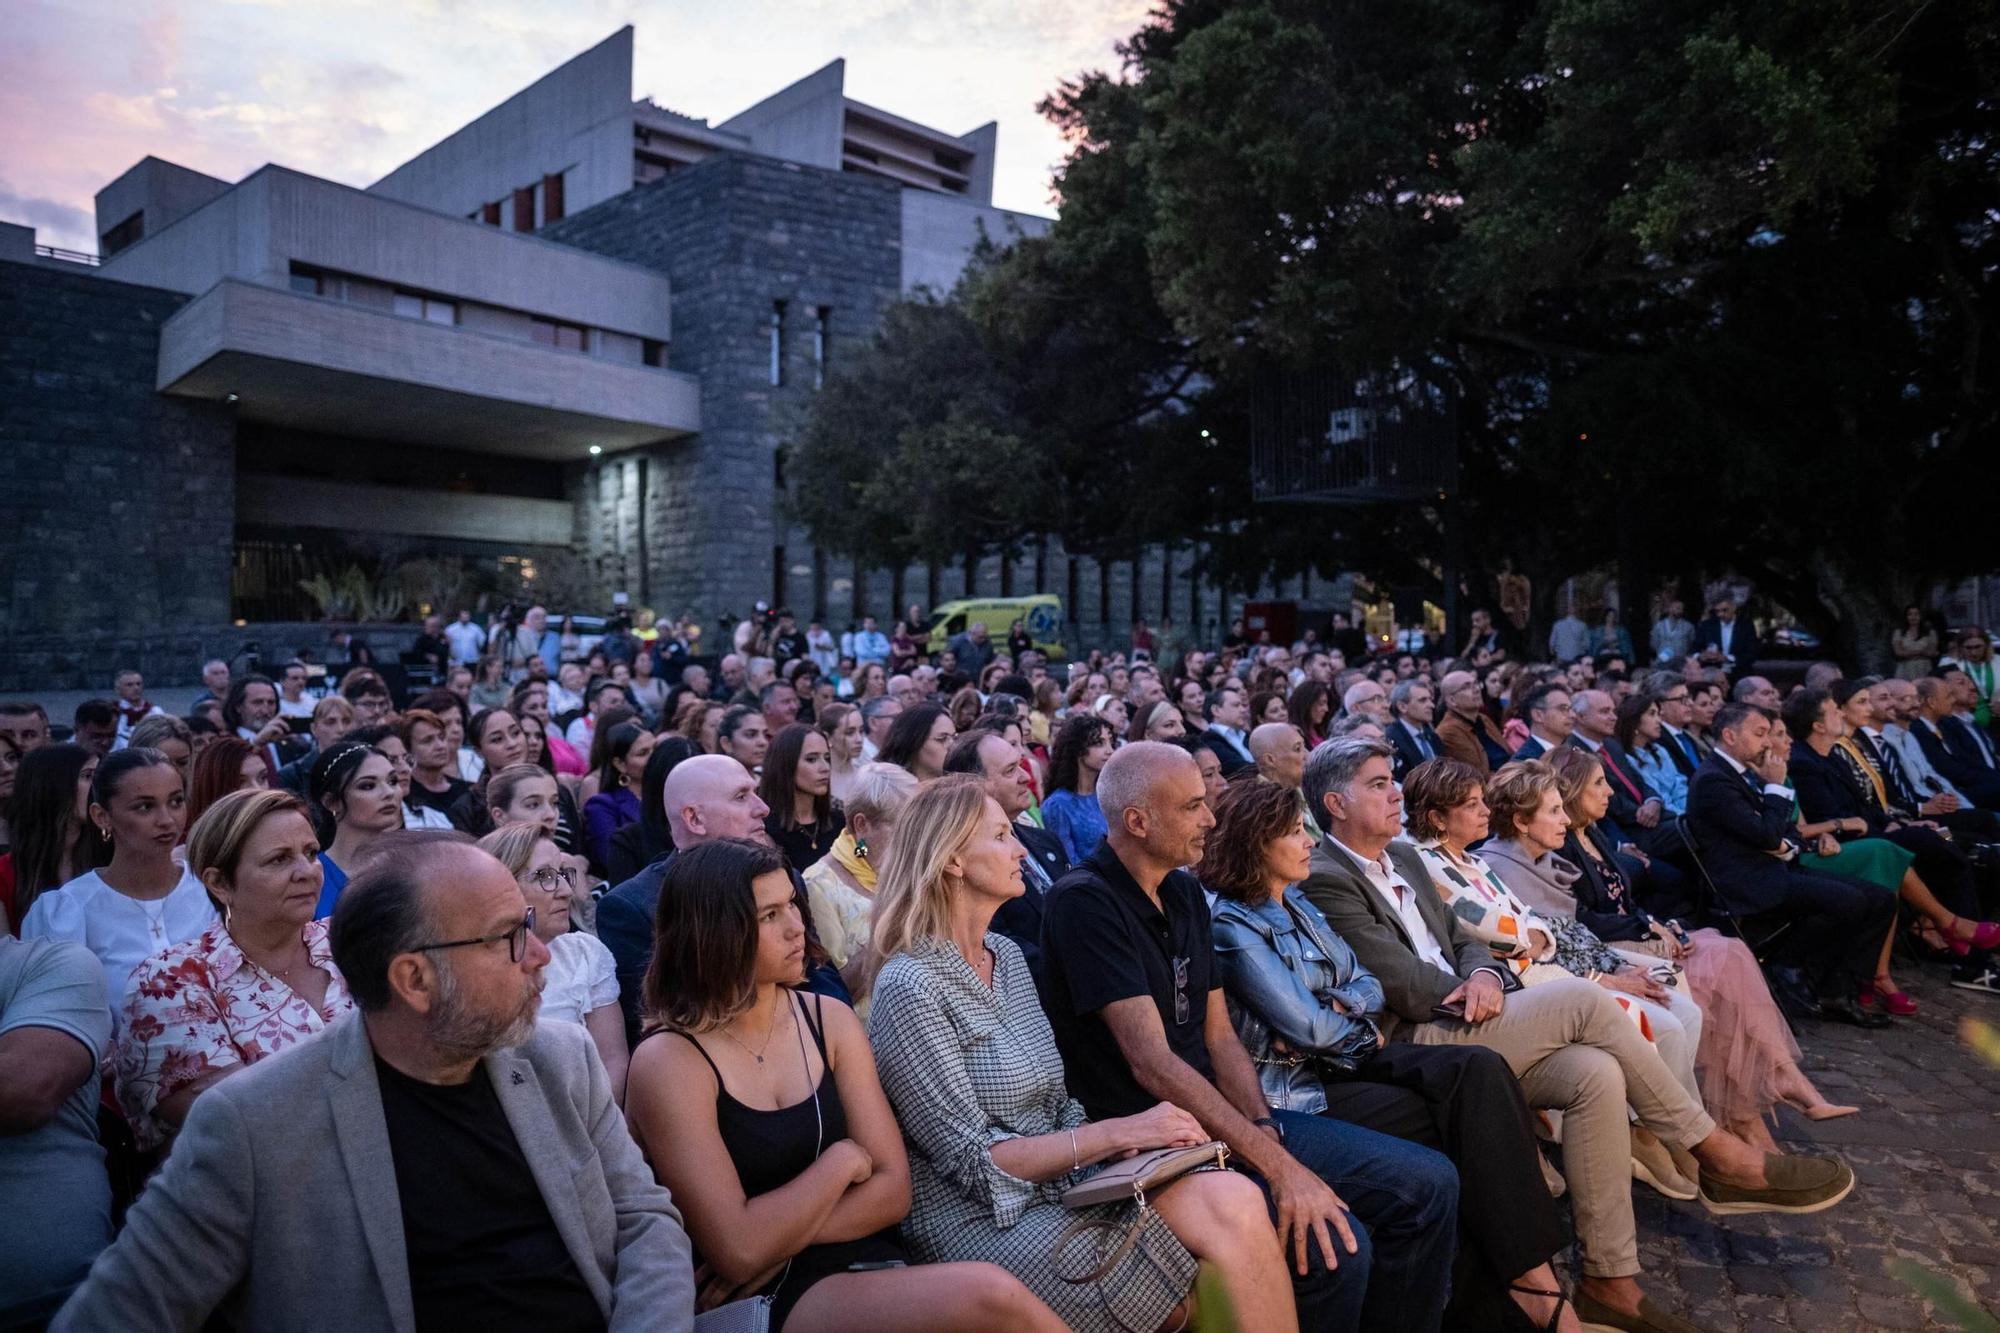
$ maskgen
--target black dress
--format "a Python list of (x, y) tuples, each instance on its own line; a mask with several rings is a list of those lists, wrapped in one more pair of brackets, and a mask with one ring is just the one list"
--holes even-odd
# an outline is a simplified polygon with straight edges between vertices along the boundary
[[(829, 1144), (849, 1137), (844, 1110), (834, 1082), (821, 1025), (816, 1016), (821, 1004), (817, 995), (809, 1007), (802, 996), (791, 994), (788, 1002), (795, 1004), (822, 1057), (822, 1075), (810, 1099), (771, 1111), (746, 1106), (729, 1094), (720, 1071), (696, 1037), (681, 1033), (708, 1062), (717, 1079), (717, 1125), (747, 1198), (755, 1198), (785, 1185), (809, 1168)], [(907, 1260), (895, 1227), (856, 1240), (810, 1245), (794, 1256), (778, 1277), (758, 1294), (773, 1297), (770, 1327), (781, 1331), (792, 1308), (812, 1285), (858, 1264)]]
[(801, 873), (824, 858), (845, 828), (845, 815), (836, 805), (831, 810), (827, 819), (812, 825), (786, 825), (775, 810), (764, 821), (767, 832), (793, 869)]

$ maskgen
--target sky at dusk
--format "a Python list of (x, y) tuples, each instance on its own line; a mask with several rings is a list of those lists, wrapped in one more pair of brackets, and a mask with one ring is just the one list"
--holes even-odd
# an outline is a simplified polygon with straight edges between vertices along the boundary
[(148, 153), (234, 182), (269, 161), (361, 187), (368, 184), (628, 22), (637, 30), (633, 94), (715, 124), (837, 57), (845, 57), (847, 96), (955, 134), (996, 119), (1000, 126), (994, 196), (1000, 206), (1050, 215), (1050, 171), (1063, 158), (1063, 140), (1033, 109), (1065, 76), (1115, 66), (1114, 44), (1140, 26), (1149, 0), (467, 0), (0, 0), (0, 220), (35, 226), (41, 243), (95, 252), (94, 193)]

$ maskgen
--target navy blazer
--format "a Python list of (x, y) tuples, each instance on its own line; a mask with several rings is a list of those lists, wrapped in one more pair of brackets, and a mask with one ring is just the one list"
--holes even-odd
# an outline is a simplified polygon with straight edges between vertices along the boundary
[[(1395, 751), (1393, 766), (1395, 779), (1400, 783), (1410, 770), (1425, 761), (1425, 756), (1410, 735), (1402, 719), (1393, 719), (1386, 730), (1388, 738)], [(1427, 724), (1419, 729), (1432, 748), (1434, 757), (1447, 754), (1442, 738), (1433, 726)]]
[(1924, 720), (1920, 718), (1910, 722), (1909, 729), (1916, 738), (1923, 754), (1934, 769), (1975, 804), (1990, 808), (2000, 801), (2000, 771), (1990, 770), (1981, 763), (1972, 762), (1964, 755), (1951, 749), (1943, 736)]
[(1690, 785), (1687, 818), (1719, 897), (1717, 909), (1731, 916), (1753, 915), (1778, 908), (1788, 895), (1796, 863), (1770, 854), (1785, 845), (1793, 825), (1792, 801), (1761, 790), (1764, 784), (1752, 774), (1739, 775), (1718, 752), (1706, 759)]
[[(992, 919), (991, 929), (1015, 942), (1022, 952), (1036, 983), (1040, 986), (1042, 959), (1040, 941), (1046, 894), (1037, 875), (1024, 866), (1023, 879), (1027, 889), (1022, 896), (1002, 904)], [(1014, 834), (1026, 850), (1029, 859), (1045, 871), (1051, 885), (1068, 872), (1070, 865), (1059, 837), (1041, 827), (1017, 822), (1013, 827)]]
[(1973, 724), (1956, 714), (1941, 719), (1939, 723), (1948, 749), (1964, 761), (1990, 772), (1997, 771), (1994, 765), (1988, 762), (1986, 754), (1974, 732)]
[[(1739, 614), (1735, 622), (1730, 655), (1733, 660), (1732, 675), (1741, 675), (1750, 671), (1762, 651), (1762, 646), (1755, 630), (1748, 619)], [(1707, 648), (1720, 649), (1720, 622), (1711, 615), (1698, 624), (1691, 651), (1698, 656)]]
[(1868, 826), (1870, 834), (1879, 834), (1889, 821), (1875, 800), (1872, 785), (1864, 792), (1859, 788), (1860, 778), (1842, 758), (1832, 754), (1822, 757), (1806, 745), (1794, 745), (1789, 766), (1789, 775), (1804, 822), (1812, 823), (1855, 818), (1862, 819)]

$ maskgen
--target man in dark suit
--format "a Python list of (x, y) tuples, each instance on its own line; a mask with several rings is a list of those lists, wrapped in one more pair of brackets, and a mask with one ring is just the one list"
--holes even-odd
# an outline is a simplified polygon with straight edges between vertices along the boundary
[(991, 929), (1017, 943), (1039, 985), (1042, 961), (1040, 938), (1046, 895), (1071, 867), (1058, 836), (1020, 818), (1034, 803), (1029, 773), (1022, 763), (1022, 749), (1000, 732), (986, 728), (973, 728), (957, 738), (944, 763), (944, 771), (980, 777), (1011, 823), (1014, 835), (1028, 853), (1023, 862), (1024, 894), (1003, 904), (993, 918)]
[(1562, 1109), (1566, 1121), (1564, 1164), (1587, 1265), (1575, 1300), (1582, 1320), (1623, 1328), (1669, 1328), (1644, 1310), (1632, 1207), (1627, 1106), (1665, 1142), (1688, 1149), (1700, 1164), (1701, 1191), (1715, 1204), (1728, 1197), (1731, 1211), (1813, 1211), (1832, 1206), (1851, 1189), (1852, 1173), (1838, 1160), (1766, 1157), (1713, 1121), (1681, 1086), (1606, 990), (1580, 978), (1557, 979), (1524, 990), (1445, 905), (1416, 850), (1402, 841), (1402, 798), (1391, 772), (1392, 746), (1357, 736), (1323, 742), (1309, 758), (1303, 786), (1309, 806), (1325, 831), (1300, 889), (1382, 985), (1386, 1008), (1379, 1021), (1389, 1042), (1486, 1046), (1506, 1058), (1531, 1106)]
[(1550, 682), (1536, 687), (1523, 698), (1520, 711), (1530, 727), (1530, 738), (1509, 758), (1513, 761), (1540, 759), (1553, 750), (1569, 742), (1574, 726), (1571, 692), (1566, 685)]
[(1687, 728), (1693, 720), (1694, 712), (1691, 688), (1685, 678), (1676, 673), (1654, 673), (1649, 682), (1649, 692), (1660, 713), (1662, 724), (1661, 745), (1681, 775), (1691, 781), (1705, 754), (1703, 750)]
[(1209, 724), (1202, 734), (1202, 741), (1219, 759), (1225, 779), (1255, 763), (1248, 747), (1248, 733), (1251, 727), (1248, 699), (1242, 689), (1232, 682), (1208, 693), (1204, 703), (1204, 714)]
[(1895, 916), (1895, 899), (1873, 886), (1838, 875), (1806, 870), (1797, 864), (1798, 846), (1791, 838), (1794, 799), (1770, 747), (1770, 721), (1761, 710), (1733, 702), (1719, 710), (1714, 729), (1717, 749), (1697, 772), (1689, 794), (1688, 819), (1718, 895), (1716, 911), (1735, 919), (1756, 937), (1784, 928), (1768, 952), (1776, 964), (1800, 968), (1818, 988), (1821, 1016), (1872, 1028), (1888, 1024), (1887, 1015), (1861, 1009), (1854, 998), (1874, 973), (1876, 959)]
[(1708, 666), (1723, 666), (1733, 678), (1751, 670), (1761, 651), (1761, 645), (1753, 625), (1746, 619), (1740, 619), (1734, 599), (1726, 596), (1717, 600), (1709, 617), (1697, 626), (1694, 641), (1694, 652)]
[(1445, 753), (1444, 741), (1432, 724), (1437, 701), (1429, 683), (1417, 676), (1397, 683), (1388, 697), (1393, 721), (1386, 729), (1388, 739), (1395, 750), (1394, 768), (1396, 780), (1401, 782), (1412, 768)]
[(2000, 771), (1988, 767), (1968, 728), (1955, 749), (1943, 725), (1948, 722), (1963, 726), (1954, 715), (1957, 700), (1951, 686), (1941, 678), (1929, 677), (1915, 681), (1917, 711), (1909, 726), (1927, 760), (1953, 786), (1983, 809), (2000, 808)]

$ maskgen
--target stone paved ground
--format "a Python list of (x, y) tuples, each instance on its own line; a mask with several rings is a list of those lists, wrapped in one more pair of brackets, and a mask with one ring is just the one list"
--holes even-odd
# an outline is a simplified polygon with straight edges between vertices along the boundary
[(1635, 1185), (1644, 1279), (1654, 1298), (1714, 1333), (1746, 1333), (1948, 1329), (1957, 1327), (1885, 1270), (1893, 1259), (1906, 1257), (1945, 1275), (1962, 1293), (1992, 1311), (2000, 1311), (2000, 1075), (1958, 1041), (1956, 1027), (1965, 1014), (2000, 1021), (2000, 998), (1951, 989), (1941, 967), (1903, 962), (1898, 981), (1920, 1001), (1921, 1013), (1876, 1033), (1821, 1022), (1801, 1025), (1806, 1069), (1831, 1101), (1863, 1106), (1861, 1115), (1817, 1124), (1781, 1109), (1781, 1142), (1840, 1152), (1857, 1172), (1857, 1188), (1840, 1207), (1814, 1216), (1713, 1218), (1697, 1203), (1676, 1203)]

